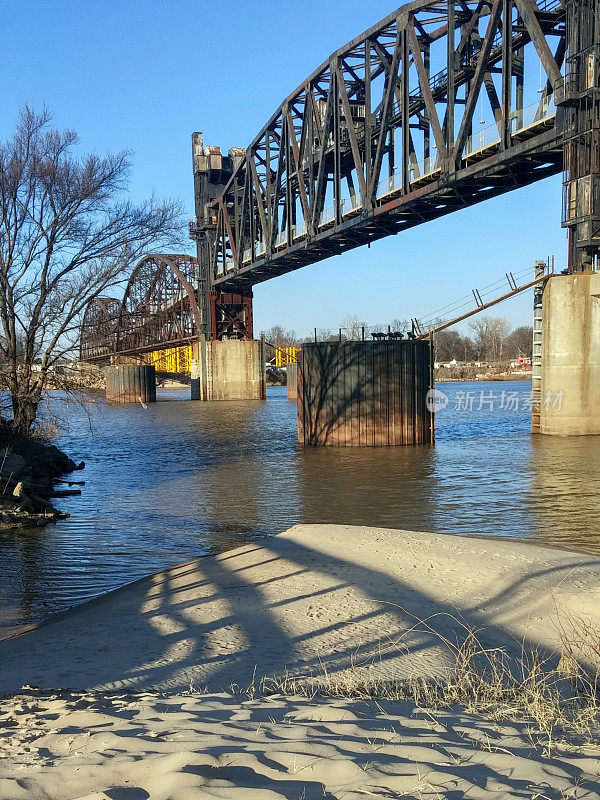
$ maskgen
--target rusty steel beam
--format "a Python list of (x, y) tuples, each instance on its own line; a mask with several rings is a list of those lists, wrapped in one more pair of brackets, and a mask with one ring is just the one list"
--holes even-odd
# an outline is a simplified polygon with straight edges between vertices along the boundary
[(96, 297), (87, 304), (84, 314), (80, 334), (80, 359), (84, 361), (107, 360), (116, 352), (116, 333), (118, 324), (121, 317), (121, 302), (115, 298)]
[[(543, 284), (553, 276), (553, 274), (546, 274), (523, 285), (513, 288), (508, 292), (486, 303), (481, 302), (480, 293), (473, 289), (476, 304), (476, 308), (448, 321), (427, 330), (423, 330), (416, 319), (414, 321), (419, 332), (414, 339), (425, 339), (459, 323), (484, 310), (485, 310), (530, 288)], [(509, 279), (509, 285), (513, 285)]]
[(200, 336), (201, 319), (197, 296), (199, 287), (197, 259), (187, 255), (154, 254), (144, 257), (135, 267), (127, 283), (122, 302), (112, 298), (96, 298), (88, 304), (84, 313), (80, 336), (80, 356), (83, 361), (109, 361), (119, 355), (136, 355), (159, 349), (193, 343)]
[[(83, 361), (107, 362), (120, 355), (134, 356), (162, 349), (193, 344), (203, 335), (202, 315), (200, 298), (201, 284), (197, 259), (187, 255), (152, 254), (144, 257), (135, 267), (127, 283), (122, 302), (112, 298), (96, 298), (89, 303), (85, 310), (80, 336), (80, 356)], [(210, 304), (213, 328), (220, 338), (252, 338), (252, 293), (234, 293), (210, 292)]]
[(200, 316), (196, 295), (198, 284), (196, 259), (186, 255), (172, 255), (159, 254), (146, 256), (135, 267), (127, 284), (122, 302), (121, 315), (117, 328), (116, 347), (117, 352), (148, 352), (162, 343), (178, 344), (189, 343), (197, 338), (200, 325)]

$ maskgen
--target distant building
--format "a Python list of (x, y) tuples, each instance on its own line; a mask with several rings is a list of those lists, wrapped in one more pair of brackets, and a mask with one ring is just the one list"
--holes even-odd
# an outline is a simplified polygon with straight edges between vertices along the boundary
[(520, 355), (518, 358), (511, 362), (510, 366), (514, 369), (520, 369), (524, 371), (532, 370), (532, 363), (531, 358), (523, 355)]

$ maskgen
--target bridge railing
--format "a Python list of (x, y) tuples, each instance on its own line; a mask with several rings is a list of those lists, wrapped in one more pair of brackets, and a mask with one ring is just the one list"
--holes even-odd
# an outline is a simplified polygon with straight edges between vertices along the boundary
[[(516, 134), (529, 128), (534, 125), (551, 119), (555, 116), (556, 108), (553, 97), (548, 97), (541, 101), (537, 101), (525, 107), (520, 112), (513, 112), (511, 123), (512, 134)], [(464, 150), (464, 157), (472, 156), (485, 150), (499, 145), (501, 140), (497, 124), (495, 123), (475, 132), (467, 139)], [(440, 159), (436, 154), (420, 161), (409, 167), (409, 181), (413, 183), (431, 176), (440, 170)], [(402, 189), (402, 175), (399, 169), (391, 175), (381, 179), (378, 184), (376, 196), (380, 199)]]
[(542, 98), (540, 102), (533, 103), (523, 108), (521, 124), (517, 126), (517, 118), (514, 116), (515, 127), (512, 133), (517, 133), (526, 129), (538, 122), (551, 119), (556, 115), (556, 108), (553, 96)]
[[(547, 97), (544, 102), (537, 101), (516, 112), (511, 120), (511, 131), (513, 135), (522, 132), (535, 125), (553, 119), (556, 113), (556, 108), (553, 97)], [(495, 123), (473, 133), (466, 141), (464, 149), (463, 158), (467, 158), (482, 152), (489, 148), (499, 147), (501, 139), (497, 124)], [(427, 158), (417, 162), (409, 167), (409, 180), (411, 184), (428, 178), (440, 171), (441, 165), (439, 155), (435, 154)], [(383, 178), (377, 183), (376, 198), (381, 199), (402, 189), (402, 173), (398, 168), (392, 175)], [(333, 223), (335, 216), (335, 207), (331, 206), (323, 212), (320, 223), (322, 227)], [(355, 209), (362, 209), (362, 203), (357, 196), (353, 201)], [(342, 207), (348, 201), (342, 200)]]
[[(535, 125), (551, 119), (555, 116), (556, 110), (553, 97), (548, 97), (543, 101), (537, 101), (514, 113), (511, 123), (511, 130), (514, 135)], [(489, 148), (498, 147), (501, 140), (497, 124), (495, 123), (473, 133), (466, 141), (463, 156), (467, 158), (482, 152)], [(411, 184), (431, 177), (441, 170), (439, 155), (435, 154), (418, 162), (409, 167), (409, 180)], [(392, 175), (382, 178), (377, 184), (376, 197), (381, 199), (402, 189), (402, 173), (398, 168)], [(347, 217), (351, 211), (362, 211), (362, 199), (356, 194), (353, 198), (341, 200), (342, 218)], [(323, 228), (333, 224), (335, 220), (335, 206), (330, 206), (323, 211), (319, 226)], [(306, 226), (303, 221), (301, 234), (293, 232), (292, 238), (295, 240), (306, 233)], [(248, 261), (251, 254), (248, 250)], [(284, 234), (281, 242), (285, 241)]]

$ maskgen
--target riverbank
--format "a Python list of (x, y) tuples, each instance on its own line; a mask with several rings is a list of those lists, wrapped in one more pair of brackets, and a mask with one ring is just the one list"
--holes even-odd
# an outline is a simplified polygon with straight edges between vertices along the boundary
[(434, 382), (452, 383), (457, 382), (475, 382), (498, 381), (508, 382), (515, 381), (522, 381), (531, 382), (532, 378), (532, 371), (512, 371), (508, 370), (504, 371), (496, 369), (481, 372), (475, 367), (463, 368), (459, 367), (453, 368), (448, 368), (440, 367), (434, 370)]
[[(441, 367), (434, 370), (434, 382), (445, 383), (498, 381), (506, 382), (515, 381), (524, 381), (531, 382), (532, 372), (512, 371), (490, 371), (480, 372), (475, 368), (445, 368)], [(287, 385), (287, 376), (284, 369), (273, 370), (267, 370), (267, 387)]]
[[(456, 706), (438, 709), (408, 693), (405, 701), (390, 702), (390, 693), (421, 679), (450, 684), (458, 663), (452, 645), (470, 640), (469, 631), (477, 630), (477, 650), (504, 653), (511, 664), (523, 663), (523, 654), (538, 650), (543, 656), (564, 648), (565, 620), (583, 619), (595, 630), (600, 629), (600, 558), (507, 541), (340, 525), (300, 525), (272, 538), (162, 571), (52, 619), (31, 632), (0, 643), (0, 691), (9, 696), (0, 705), (0, 744), (6, 756), (0, 771), (0, 797), (72, 799), (100, 791), (93, 800), (126, 796), (160, 800), (211, 797), (338, 797), (388, 796), (441, 797), (468, 789), (470, 798), (522, 796), (556, 797), (579, 782), (582, 792), (571, 797), (598, 796), (598, 757), (595, 720), (583, 738), (573, 731), (559, 735), (564, 745), (547, 744), (548, 732), (523, 715), (473, 714)], [(335, 700), (320, 694), (344, 694)]]
[[(0, 531), (17, 527), (40, 527), (69, 515), (57, 510), (52, 504), (51, 498), (80, 494), (82, 490), (71, 487), (81, 482), (74, 480), (69, 481), (60, 481), (61, 476), (84, 469), (84, 461), (77, 464), (58, 448), (34, 436), (15, 435), (8, 426), (0, 426)], [(56, 483), (65, 483), (68, 488), (57, 488)]]

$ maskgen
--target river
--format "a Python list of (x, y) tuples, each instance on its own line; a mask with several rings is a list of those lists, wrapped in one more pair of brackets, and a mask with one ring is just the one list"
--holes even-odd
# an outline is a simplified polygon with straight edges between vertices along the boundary
[(366, 449), (340, 448), (299, 448), (296, 441), (296, 408), (287, 400), (285, 387), (269, 388), (267, 402), (202, 403), (187, 401), (189, 390), (159, 390), (159, 402), (152, 406), (110, 407), (99, 400), (84, 410), (56, 394), (49, 398), (50, 412), (62, 420), (58, 446), (76, 461), (85, 460), (87, 467), (73, 478), (86, 481), (82, 495), (55, 502), (72, 517), (42, 530), (0, 532), (0, 632), (39, 620), (171, 564), (274, 534), (296, 523), (333, 522), (484, 536), (511, 537), (600, 554), (600, 437), (531, 437), (528, 382), (439, 383), (448, 405), (437, 414), (435, 446)]

